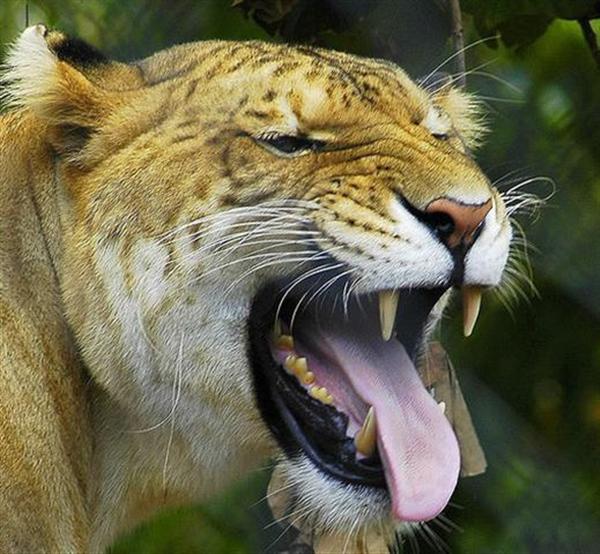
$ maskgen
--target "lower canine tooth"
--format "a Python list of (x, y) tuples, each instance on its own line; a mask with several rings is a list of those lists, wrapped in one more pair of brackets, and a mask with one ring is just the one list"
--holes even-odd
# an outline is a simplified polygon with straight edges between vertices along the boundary
[(463, 286), (462, 289), (463, 313), (463, 331), (465, 337), (469, 337), (472, 333), (479, 314), (481, 303), (482, 291), (481, 287), (475, 286)]
[(354, 441), (356, 450), (367, 457), (371, 456), (375, 451), (377, 443), (377, 432), (375, 414), (372, 406), (370, 407), (361, 429), (356, 433)]
[(379, 291), (379, 305), (380, 323), (382, 336), (385, 341), (389, 341), (392, 335), (394, 328), (399, 297), (398, 291), (393, 290)]

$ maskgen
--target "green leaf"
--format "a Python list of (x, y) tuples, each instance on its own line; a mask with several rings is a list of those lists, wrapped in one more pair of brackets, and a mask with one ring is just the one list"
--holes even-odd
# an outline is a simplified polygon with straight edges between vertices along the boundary
[(463, 11), (473, 16), (474, 22), (478, 32), (483, 38), (499, 33), (503, 42), (510, 47), (523, 47), (532, 43), (544, 33), (550, 23), (556, 18), (573, 19), (600, 17), (600, 5), (598, 0), (488, 0), (484, 2), (477, 0), (463, 0), (462, 5)]

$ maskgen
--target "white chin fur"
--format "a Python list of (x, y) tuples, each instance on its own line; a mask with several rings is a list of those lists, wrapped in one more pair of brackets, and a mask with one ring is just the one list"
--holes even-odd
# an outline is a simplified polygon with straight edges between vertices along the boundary
[(346, 484), (326, 475), (320, 470), (303, 454), (293, 459), (281, 462), (287, 484), (291, 485), (297, 499), (289, 518), (283, 522), (286, 526), (290, 524), (297, 526), (308, 525), (319, 535), (324, 534), (346, 533), (352, 530), (357, 531), (365, 527), (376, 526), (385, 529), (392, 537), (393, 529), (390, 517), (391, 503), (388, 495), (385, 490), (365, 486)]

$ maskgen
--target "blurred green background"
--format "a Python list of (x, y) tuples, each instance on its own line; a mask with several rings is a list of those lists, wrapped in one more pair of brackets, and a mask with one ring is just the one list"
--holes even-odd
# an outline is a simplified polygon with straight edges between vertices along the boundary
[[(454, 553), (600, 553), (600, 213), (600, 68), (595, 63), (577, 18), (585, 14), (598, 18), (598, 4), (587, 0), (489, 1), (463, 0), (469, 90), (478, 94), (486, 106), (491, 132), (485, 146), (476, 154), (482, 166), (502, 190), (529, 179), (523, 189), (548, 199), (537, 217), (520, 217), (527, 235), (535, 290), (523, 283), (521, 296), (507, 307), (495, 297), (487, 296), (475, 335), (467, 341), (460, 336), (458, 317), (451, 311), (439, 332), (456, 365), (490, 465), (486, 475), (463, 480), (446, 514), (454, 528), (431, 527)], [(415, 78), (429, 74), (452, 53), (450, 18), (445, 0), (322, 0), (241, 1), (236, 9), (226, 0), (50, 0), (28, 2), (29, 22), (42, 22), (85, 39), (117, 59), (131, 60), (180, 42), (213, 38), (307, 41), (362, 54), (387, 57), (401, 63)], [(120, 540), (110, 551), (114, 554), (137, 553), (164, 554), (277, 552), (279, 531), (272, 525), (263, 501), (268, 473), (256, 474), (212, 503), (163, 514)], [(0, 44), (8, 44), (26, 24), (26, 3), (21, 0), (0, 1)], [(422, 538), (421, 552), (436, 550)], [(440, 69), (455, 72), (454, 59)], [(600, 31), (600, 25), (592, 21), (591, 30)]]

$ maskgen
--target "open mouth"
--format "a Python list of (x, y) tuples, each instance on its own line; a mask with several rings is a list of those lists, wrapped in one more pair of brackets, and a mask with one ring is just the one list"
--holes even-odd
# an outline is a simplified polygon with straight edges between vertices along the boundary
[(250, 354), (254, 372), (257, 399), (262, 415), (286, 453), (292, 457), (302, 451), (320, 470), (342, 482), (387, 489), (391, 497), (392, 515), (397, 521), (424, 521), (434, 518), (446, 507), (459, 477), (460, 459), (457, 439), (444, 413), (444, 404), (436, 401), (434, 392), (424, 385), (416, 366), (431, 311), (444, 292), (443, 288), (400, 289), (344, 298), (335, 293), (306, 302), (306, 294), (285, 295), (282, 283), (274, 283), (264, 288), (255, 298), (249, 321)]

